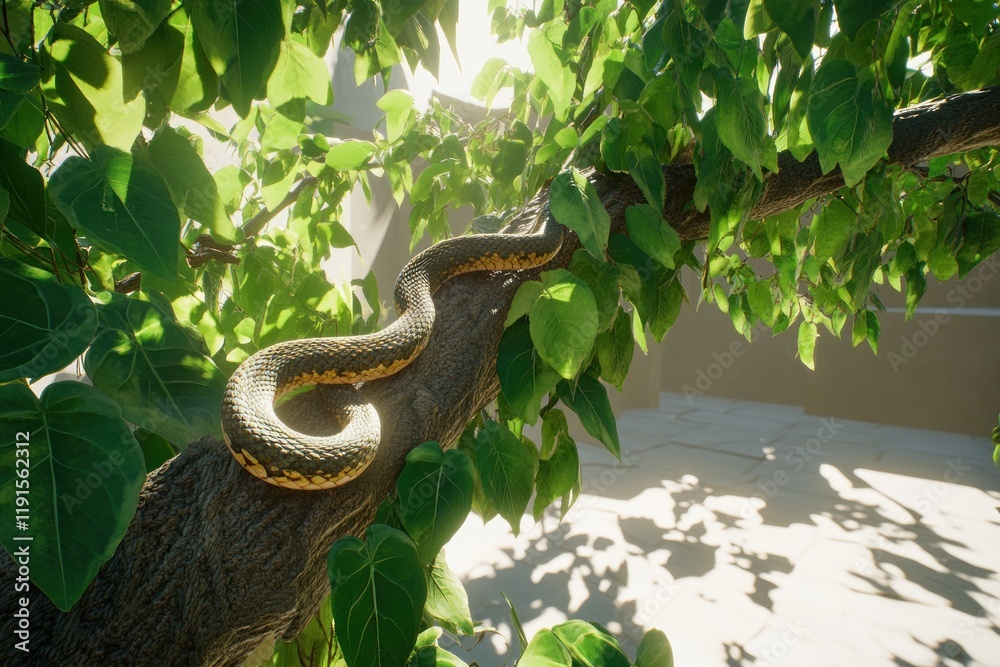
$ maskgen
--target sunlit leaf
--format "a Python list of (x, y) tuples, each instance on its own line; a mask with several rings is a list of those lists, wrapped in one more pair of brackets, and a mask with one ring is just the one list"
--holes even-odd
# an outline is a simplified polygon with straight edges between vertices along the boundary
[(603, 259), (610, 232), (610, 218), (594, 187), (581, 172), (575, 169), (558, 174), (551, 184), (549, 204), (551, 211), (557, 222), (578, 233), (581, 242), (596, 258)]
[(67, 158), (54, 173), (49, 182), (49, 189), (57, 207), (75, 227), (91, 241), (107, 249), (125, 256), (144, 268), (169, 281), (176, 276), (180, 252), (180, 218), (164, 179), (145, 159), (109, 146), (101, 146), (91, 151), (90, 160), (74, 156)]
[(469, 606), (468, 597), (463, 584), (455, 574), (449, 568), (442, 550), (430, 567), (425, 610), (436, 619), (445, 623), (467, 635), (473, 635), (474, 627)]
[(52, 65), (53, 76), (44, 83), (47, 105), (73, 137), (92, 150), (103, 144), (126, 151), (130, 149), (141, 128), (145, 112), (145, 100), (140, 96), (130, 102), (123, 101), (123, 82), (120, 62), (108, 54), (104, 47), (83, 29), (67, 23), (57, 22), (53, 28), (49, 54)]

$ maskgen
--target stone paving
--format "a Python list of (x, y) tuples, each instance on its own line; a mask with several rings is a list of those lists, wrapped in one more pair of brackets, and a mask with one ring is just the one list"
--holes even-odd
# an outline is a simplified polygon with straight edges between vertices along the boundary
[(599, 622), (621, 637), (631, 657), (643, 629), (664, 629), (673, 644), (678, 667), (751, 666), (950, 667), (960, 665), (1000, 666), (1000, 470), (993, 467), (989, 439), (809, 415), (794, 407), (664, 393), (659, 410), (628, 411), (618, 419), (623, 455), (618, 463), (603, 448), (581, 444), (584, 495), (561, 523), (552, 511), (537, 524), (525, 515), (517, 538), (499, 517), (486, 525), (472, 516), (448, 548), (448, 561), (466, 584), (474, 617), (500, 630), (477, 645), (450, 646), (457, 654), (484, 667), (509, 664), (504, 636), (516, 642), (501, 590), (511, 599), (530, 638), (534, 631), (572, 617)]

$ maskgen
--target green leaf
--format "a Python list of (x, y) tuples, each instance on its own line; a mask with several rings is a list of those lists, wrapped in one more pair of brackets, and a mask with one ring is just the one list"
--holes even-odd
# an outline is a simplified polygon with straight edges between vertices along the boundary
[(630, 662), (615, 639), (591, 623), (577, 620), (572, 620), (552, 627), (552, 631), (567, 648), (574, 659), (574, 664), (579, 664), (596, 667), (630, 667)]
[(397, 89), (386, 92), (375, 104), (386, 113), (386, 140), (393, 142), (400, 138), (415, 115), (413, 96), (405, 90)]
[(677, 319), (685, 293), (675, 271), (662, 269), (629, 239), (617, 234), (611, 239), (610, 254), (617, 263), (631, 265), (648, 276), (642, 282), (638, 292), (631, 287), (626, 288), (626, 283), (622, 283), (623, 293), (629, 301), (636, 306), (636, 312), (642, 323), (648, 325), (657, 341), (661, 340), (665, 334)]
[(648, 112), (655, 122), (665, 129), (670, 129), (675, 126), (680, 116), (679, 104), (677, 100), (678, 93), (676, 76), (671, 72), (658, 75), (647, 83), (639, 97), (639, 103)]
[(20, 378), (38, 378), (61, 369), (78, 357), (92, 341), (97, 328), (97, 315), (94, 305), (80, 287), (65, 287), (51, 274), (12, 259), (0, 258), (0, 289), (8, 303), (0, 315), (0, 382), (6, 382)]
[(503, 139), (499, 143), (498, 151), (491, 163), (491, 171), (496, 179), (502, 183), (512, 184), (515, 178), (521, 175), (527, 163), (530, 145), (524, 141)]
[(884, 155), (892, 140), (893, 107), (880, 95), (871, 76), (859, 77), (853, 64), (845, 59), (825, 59), (816, 73), (808, 103), (807, 114), (808, 127), (820, 159), (822, 169), (826, 174), (839, 163), (847, 186), (853, 186)]
[(0, 54), (0, 90), (19, 95), (26, 95), (39, 83), (41, 76), (40, 68), (34, 64), (6, 54)]
[(180, 6), (170, 17), (167, 23), (169, 29), (180, 33), (183, 37), (183, 46), (180, 61), (177, 67), (177, 82), (168, 103), (171, 109), (180, 113), (189, 114), (205, 111), (214, 103), (218, 95), (218, 77), (209, 58), (195, 33), (194, 24), (184, 6)]
[(554, 112), (557, 118), (563, 118), (572, 100), (576, 82), (575, 74), (571, 69), (563, 65), (553, 45), (544, 32), (532, 30), (528, 37), (527, 51), (530, 57), (535, 74), (548, 89), (550, 95), (546, 98), (553, 103)]
[(557, 387), (559, 398), (576, 413), (585, 429), (589, 434), (599, 440), (615, 457), (620, 459), (620, 443), (614, 414), (609, 401), (607, 391), (597, 378), (588, 373), (581, 376), (574, 392), (567, 381), (561, 381)]
[(284, 31), (281, 12), (280, 0), (186, 0), (194, 29), (212, 66), (226, 90), (236, 112), (242, 117), (248, 116), (253, 99), (263, 94), (265, 86), (276, 64)]
[(813, 218), (810, 228), (811, 241), (813, 245), (813, 255), (819, 263), (825, 263), (828, 259), (837, 255), (847, 242), (858, 230), (859, 222), (857, 213), (841, 199), (834, 199), (817, 214)]
[(531, 312), (530, 323), (531, 338), (540, 357), (553, 367), (563, 378), (572, 379), (578, 374), (592, 347), (598, 331), (597, 304), (589, 287), (581, 280), (563, 268), (541, 273), (542, 290)]
[(503, 424), (488, 421), (477, 434), (475, 440), (476, 463), (485, 497), (509, 524), (515, 536), (519, 533), (521, 519), (533, 490), (537, 454), (533, 447), (529, 448)]
[[(192, 119), (210, 107), (219, 94), (218, 78), (196, 36), (189, 16), (184, 7), (179, 5), (171, 14), (146, 40), (142, 47), (134, 52), (123, 56), (122, 61), (125, 99), (132, 99), (143, 92), (154, 107), (165, 106)], [(211, 122), (208, 116), (203, 116), (199, 122)], [(226, 134), (225, 128), (216, 128), (221, 134)]]
[(352, 139), (333, 144), (326, 155), (325, 164), (330, 168), (341, 171), (364, 169), (376, 150), (376, 145), (368, 141)]
[(0, 139), (0, 185), (10, 197), (10, 207), (7, 215), (43, 238), (51, 239), (49, 223), (46, 214), (46, 205), (44, 180), (40, 172), (25, 162), (24, 154), (20, 149), (10, 142)]
[(666, 221), (657, 209), (648, 205), (634, 205), (626, 208), (626, 225), (629, 236), (639, 248), (662, 265), (668, 268), (674, 268), (674, 255), (681, 247), (679, 235)]
[(812, 46), (815, 39), (820, 8), (820, 0), (764, 0), (763, 3), (767, 13), (776, 24), (791, 38), (796, 50), (802, 58), (807, 57), (811, 51)]
[(816, 340), (818, 336), (817, 327), (815, 323), (811, 322), (802, 322), (798, 329), (798, 336), (797, 341), (799, 358), (804, 365), (811, 370), (815, 370), (814, 356)]
[(515, 322), (525, 315), (530, 315), (535, 303), (544, 290), (541, 282), (534, 280), (528, 280), (520, 285), (512, 301), (504, 326), (509, 327)]
[(539, 520), (548, 506), (553, 502), (569, 493), (580, 478), (580, 463), (576, 442), (570, 437), (565, 415), (560, 410), (552, 409), (545, 414), (542, 428), (544, 453), (549, 454), (540, 460), (536, 483), (537, 490), (532, 512), (535, 522)]
[(907, 281), (906, 286), (905, 305), (906, 307), (905, 320), (909, 320), (913, 315), (918, 304), (922, 298), (926, 291), (927, 287), (926, 277), (924, 273), (924, 265), (921, 263), (907, 270), (906, 275)]
[(196, 149), (189, 140), (172, 128), (163, 126), (149, 143), (149, 159), (163, 176), (174, 200), (186, 215), (206, 226), (218, 240), (237, 241), (237, 232), (222, 202), (216, 182)]
[(292, 39), (286, 39), (280, 43), (280, 51), (276, 64), (267, 84), (267, 96), (270, 103), (278, 108), (291, 101), (308, 98), (321, 105), (330, 105), (333, 100), (331, 84), (331, 76), (323, 59), (313, 53), (308, 47)]
[(338, 642), (350, 667), (394, 667), (405, 663), (416, 642), (421, 615), (427, 595), (425, 574), (414, 544), (404, 533), (377, 523), (366, 530), (364, 542), (353, 536), (339, 539), (332, 547), (328, 556), (328, 572), (332, 589), (331, 603)]
[(594, 187), (580, 171), (574, 168), (569, 171), (563, 172), (556, 176), (551, 185), (549, 207), (556, 221), (577, 233), (583, 246), (597, 258), (603, 260), (610, 232), (610, 218)]
[(717, 110), (716, 125), (719, 139), (733, 154), (736, 158), (749, 165), (758, 180), (762, 180), (762, 166), (777, 172), (777, 159), (776, 146), (768, 133), (766, 117), (764, 111), (764, 100), (754, 80), (747, 78), (735, 78), (725, 69), (718, 69), (715, 78), (717, 97)]
[[(79, 382), (58, 382), (46, 387), (39, 399), (21, 382), (0, 387), (0, 424), (7, 435), (0, 444), (0, 541), (11, 556), (30, 546), (31, 580), (63, 611), (68, 611), (84, 592), (103, 563), (112, 556), (134, 514), (145, 475), (142, 453), (115, 403), (92, 388)], [(30, 493), (30, 512), (18, 514), (16, 496)], [(17, 520), (24, 520), (26, 527), (19, 530)], [(34, 538), (30, 542), (17, 539), (26, 536)]]
[(520, 642), (521, 647), (527, 644), (526, 636), (524, 631), (523, 626), (513, 605), (509, 598), (501, 591), (501, 596), (507, 604), (510, 610), (510, 614), (512, 622)]
[(732, 205), (736, 192), (733, 156), (730, 150), (724, 146), (718, 137), (717, 116), (717, 107), (712, 107), (702, 118), (699, 129), (701, 134), (701, 150), (695, 152), (694, 163), (697, 175), (693, 200), (698, 210), (708, 209), (712, 220), (708, 248), (715, 249), (725, 234), (717, 221), (724, 220)]
[(587, 251), (581, 248), (575, 251), (568, 270), (575, 275), (585, 281), (593, 293), (598, 308), (598, 330), (603, 331), (609, 328), (618, 310), (622, 289), (634, 289), (637, 293), (640, 289), (638, 275), (632, 267), (607, 263), (596, 259)]
[(601, 370), (601, 378), (608, 382), (621, 391), (630, 368), (634, 353), (634, 343), (631, 322), (628, 314), (620, 310), (614, 320), (611, 328), (601, 333), (597, 338), (597, 352)]
[(671, 645), (668, 638), (661, 630), (651, 629), (646, 632), (641, 639), (636, 653), (636, 667), (673, 667), (674, 661)]
[(897, 0), (834, 0), (834, 5), (836, 9), (838, 24), (840, 28), (849, 39), (854, 40), (863, 25), (872, 19), (877, 17), (886, 12), (894, 6), (901, 3)]
[(643, 193), (649, 206), (657, 213), (662, 211), (665, 195), (665, 179), (662, 166), (658, 160), (648, 155), (637, 157), (634, 152), (629, 152), (626, 157), (630, 174)]
[(142, 159), (110, 146), (100, 146), (91, 151), (90, 160), (74, 156), (67, 158), (50, 178), (49, 189), (54, 203), (70, 222), (91, 241), (107, 249), (122, 255), (167, 281), (176, 277), (179, 255), (180, 218), (163, 177)]
[(754, 314), (758, 317), (768, 326), (773, 326), (776, 317), (778, 312), (778, 305), (772, 292), (770, 281), (765, 279), (756, 281), (748, 286), (747, 291), (747, 297), (750, 307)]
[(451, 653), (436, 645), (434, 646), (423, 646), (416, 651), (411, 658), (405, 667), (469, 667), (466, 663)]
[(653, 273), (653, 279), (643, 284), (643, 299), (637, 307), (641, 306), (640, 312), (657, 342), (660, 342), (678, 318), (684, 297), (684, 290), (675, 273), (670, 271), (658, 271)]
[(125, 54), (131, 53), (141, 48), (171, 10), (172, 0), (100, 0), (101, 16), (104, 20), (110, 33), (116, 38), (120, 49)]
[(128, 151), (140, 131), (145, 114), (145, 101), (139, 97), (128, 103), (123, 101), (123, 81), (120, 62), (108, 54), (102, 45), (81, 28), (59, 21), (53, 26), (49, 55), (54, 75), (43, 83), (47, 106), (69, 133), (90, 150), (103, 144)]
[(1000, 215), (991, 211), (980, 211), (967, 216), (962, 220), (963, 242), (956, 256), (959, 269), (959, 275), (963, 278), (984, 260), (1000, 250)]
[(466, 635), (472, 635), (474, 631), (474, 625), (471, 615), (467, 594), (462, 581), (449, 569), (443, 550), (437, 556), (430, 568), (425, 609), (430, 615)]
[(176, 454), (170, 442), (161, 436), (142, 428), (138, 428), (132, 433), (141, 448), (143, 455), (147, 474), (157, 469), (164, 463), (174, 457)]
[[(977, 34), (982, 33), (992, 21), (996, 20), (1000, 11), (995, 3), (987, 0), (955, 0), (951, 5), (953, 13), (957, 19), (970, 25)], [(886, 0), (879, 4), (885, 4)]]
[(527, 646), (518, 662), (518, 667), (573, 667), (575, 663), (566, 647), (550, 629), (543, 629), (538, 631)]
[(474, 465), (466, 453), (456, 450), (451, 450), (445, 453), (436, 442), (427, 442), (413, 449), (406, 457), (406, 464), (397, 481), (398, 501), (398, 512), (407, 532), (416, 543), (421, 560), (428, 564), (432, 563), (440, 550), (461, 526), (471, 510), (474, 485)]
[(854, 320), (852, 326), (852, 346), (856, 347), (864, 340), (868, 340), (873, 352), (877, 354), (878, 343), (880, 328), (877, 313), (869, 310), (863, 310), (855, 314)]
[(475, 99), (484, 101), (487, 107), (490, 108), (496, 96), (503, 87), (508, 84), (510, 78), (509, 65), (504, 59), (495, 57), (489, 59), (484, 63), (483, 68), (473, 81), (470, 88), (470, 93)]
[(164, 437), (182, 447), (205, 434), (220, 435), (219, 414), (225, 378), (213, 361), (193, 345), (184, 330), (151, 303), (132, 298), (119, 297), (99, 310), (101, 330), (86, 354), (84, 368), (96, 387), (117, 401), (126, 419)]
[(546, 394), (555, 388), (560, 379), (560, 374), (539, 356), (532, 342), (528, 323), (522, 320), (514, 323), (502, 335), (497, 356), (497, 372), (503, 395), (515, 415), (527, 423), (534, 424), (537, 419), (541, 401)]

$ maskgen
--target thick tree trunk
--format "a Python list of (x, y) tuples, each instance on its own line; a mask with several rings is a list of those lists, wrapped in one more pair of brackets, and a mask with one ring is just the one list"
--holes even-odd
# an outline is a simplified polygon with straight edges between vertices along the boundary
[[(415, 362), (392, 378), (365, 384), (363, 392), (376, 405), (383, 422), (383, 441), (378, 457), (361, 478), (342, 488), (323, 492), (293, 492), (258, 482), (239, 467), (221, 442), (206, 437), (148, 477), (137, 513), (118, 550), (71, 612), (62, 614), (35, 588), (31, 593), (31, 665), (240, 665), (263, 640), (296, 636), (329, 590), (325, 572), (326, 554), (331, 543), (343, 535), (363, 533), (381, 499), (389, 493), (410, 449), (426, 440), (453, 443), (469, 419), (498, 395), (494, 360), (510, 299), (528, 274), (495, 273), (462, 276), (445, 285), (435, 297), (439, 315), (429, 345)], [(889, 159), (908, 165), (933, 157), (1000, 143), (1000, 90), (988, 90), (949, 98), (898, 114)], [(771, 215), (838, 188), (843, 183), (839, 173), (822, 175), (815, 154), (801, 164), (782, 154), (779, 173), (772, 174), (753, 216)], [(668, 194), (665, 215), (686, 240), (706, 237), (708, 216), (685, 208), (690, 201), (696, 177), (690, 164), (664, 167)], [(622, 230), (625, 208), (643, 197), (629, 177), (590, 175), (617, 228)], [(0, 609), (14, 609), (14, 566), (9, 557), (0, 558)], [(13, 620), (6, 613), (2, 623), (3, 665), (12, 657)], [(565, 265), (577, 243), (573, 236), (550, 267)], [(543, 196), (520, 216), (526, 225), (544, 202)]]

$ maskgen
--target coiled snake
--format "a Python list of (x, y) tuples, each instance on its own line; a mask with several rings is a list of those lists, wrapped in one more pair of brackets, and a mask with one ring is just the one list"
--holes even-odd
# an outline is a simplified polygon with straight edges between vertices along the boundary
[[(226, 444), (237, 461), (250, 473), (274, 485), (297, 490), (317, 490), (337, 487), (357, 478), (377, 454), (381, 427), (378, 413), (353, 385), (397, 373), (415, 359), (426, 345), (436, 320), (432, 295), (447, 279), (466, 272), (526, 269), (541, 266), (554, 256), (562, 244), (563, 228), (545, 211), (531, 234), (487, 234), (462, 236), (441, 241), (411, 259), (399, 274), (394, 291), (397, 320), (379, 332), (357, 336), (305, 339), (280, 343), (257, 352), (242, 363), (229, 380), (222, 402), (222, 425)], [(325, 386), (319, 401), (310, 401), (307, 409), (275, 409), (275, 401), (293, 389), (312, 385), (340, 385), (340, 389)], [(292, 429), (280, 416), (291, 417), (299, 430)]]

